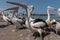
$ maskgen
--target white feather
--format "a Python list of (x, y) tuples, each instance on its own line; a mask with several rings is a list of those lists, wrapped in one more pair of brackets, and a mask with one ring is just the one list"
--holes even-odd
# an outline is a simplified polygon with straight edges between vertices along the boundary
[(31, 27), (44, 27), (45, 23), (44, 22), (40, 22), (34, 23), (32, 22), (30, 23)]

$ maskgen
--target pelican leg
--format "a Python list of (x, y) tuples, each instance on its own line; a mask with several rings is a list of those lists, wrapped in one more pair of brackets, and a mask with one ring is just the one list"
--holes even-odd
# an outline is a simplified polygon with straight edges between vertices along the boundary
[(7, 22), (7, 25), (9, 25), (9, 22)]
[(56, 33), (57, 35), (57, 30), (55, 28)]
[(15, 24), (16, 28), (12, 31), (15, 32), (16, 32), (20, 29), (18, 29), (18, 26), (19, 25)]
[(57, 29), (55, 27), (56, 35), (57, 39), (55, 40), (59, 39), (60, 40), (60, 39), (57, 34), (58, 34)]
[(56, 27), (56, 24), (54, 28), (55, 29), (56, 35), (57, 39), (58, 37), (57, 33), (58, 34)]
[(13, 30), (11, 31), (16, 32), (19, 30), (18, 25), (15, 24), (16, 28)]
[(16, 27), (15, 32), (17, 32), (19, 30), (18, 27)]
[(42, 29), (38, 29), (38, 31), (40, 35), (40, 40), (43, 40), (42, 35)]
[[(57, 30), (55, 26), (56, 35), (57, 35)], [(55, 25), (56, 26), (56, 25)]]
[(57, 35), (58, 33), (56, 27), (55, 29), (56, 33), (56, 37), (59, 37)]
[(16, 30), (15, 28), (16, 32), (19, 30), (19, 28), (23, 28), (22, 24), (20, 23), (21, 24), (17, 23), (16, 26)]

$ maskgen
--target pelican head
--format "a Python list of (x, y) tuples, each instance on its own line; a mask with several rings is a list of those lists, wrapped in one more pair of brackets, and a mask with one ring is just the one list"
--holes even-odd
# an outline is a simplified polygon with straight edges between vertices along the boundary
[(4, 15), (4, 11), (1, 11), (2, 15)]
[(35, 6), (31, 5), (29, 6), (28, 7), (29, 11), (32, 12), (34, 8), (34, 7)]
[(27, 7), (27, 10), (28, 14), (27, 12), (28, 16), (29, 17), (30, 17), (32, 12), (34, 8), (34, 7), (35, 6), (31, 5)]
[(56, 24), (56, 20), (54, 19), (53, 20), (52, 19), (50, 23), (52, 24), (50, 25), (55, 25)]
[(1, 19), (4, 15), (4, 11), (1, 11)]
[(60, 15), (60, 7), (58, 10), (58, 15)]

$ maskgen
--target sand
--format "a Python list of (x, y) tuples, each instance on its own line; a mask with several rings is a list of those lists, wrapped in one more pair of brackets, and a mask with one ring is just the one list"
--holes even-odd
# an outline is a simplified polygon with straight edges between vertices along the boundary
[[(21, 29), (16, 32), (11, 31), (14, 30), (15, 30), (16, 26), (14, 25), (7, 25), (7, 23), (5, 22), (0, 22), (0, 40), (40, 40), (40, 37), (36, 37), (36, 39), (34, 35), (33, 37), (33, 33), (28, 29)], [(51, 33), (47, 35), (42, 39), (45, 40), (60, 40), (60, 36), (55, 34), (56, 33), (52, 32)]]

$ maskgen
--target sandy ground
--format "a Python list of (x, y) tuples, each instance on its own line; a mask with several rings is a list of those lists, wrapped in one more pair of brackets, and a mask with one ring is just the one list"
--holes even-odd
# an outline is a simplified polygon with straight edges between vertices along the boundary
[[(0, 40), (40, 40), (40, 37), (36, 37), (36, 39), (34, 35), (33, 37), (33, 34), (30, 30), (26, 29), (22, 29), (16, 32), (11, 31), (13, 30), (17, 27), (14, 25), (7, 25), (7, 23), (5, 22), (0, 22)], [(55, 34), (56, 33), (52, 32), (51, 33), (47, 35), (42, 39), (45, 40), (60, 40), (60, 36)]]

